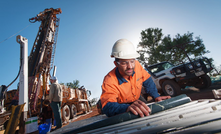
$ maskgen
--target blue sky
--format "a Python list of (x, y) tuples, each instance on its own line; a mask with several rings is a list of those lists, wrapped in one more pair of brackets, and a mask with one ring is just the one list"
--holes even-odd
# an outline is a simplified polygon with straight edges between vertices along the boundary
[[(220, 54), (221, 46), (221, 7), (220, 9), (221, 1), (217, 0), (210, 1), (210, 0), (139, 0), (51, 0), (40, 0), (36, 1), (22, 0), (18, 1), (6, 0), (0, 2), (1, 17), (0, 34), (0, 85), (8, 85), (16, 76), (19, 70), (20, 46), (16, 41), (16, 35), (20, 35), (28, 39), (28, 53), (29, 55), (37, 34), (41, 22), (30, 23), (28, 19), (34, 17), (39, 13), (43, 11), (47, 8), (61, 8), (63, 14), (57, 15), (60, 19), (60, 24), (54, 64), (57, 68), (56, 76), (60, 82), (66, 83), (75, 80), (79, 80), (80, 84), (92, 92), (91, 98), (99, 97), (101, 94), (101, 87), (104, 76), (114, 67), (113, 60), (110, 56), (113, 44), (119, 39), (125, 38), (131, 41), (136, 47), (139, 42), (141, 31), (151, 27), (154, 28), (161, 28), (164, 35), (170, 34), (174, 38), (178, 33), (182, 35), (188, 32), (194, 32), (194, 37), (199, 36), (203, 39), (206, 49), (211, 52), (205, 56), (212, 57), (216, 66), (221, 66)], [(17, 80), (8, 90), (15, 89), (18, 82)], [(20, 30), (23, 30), (17, 34)]]

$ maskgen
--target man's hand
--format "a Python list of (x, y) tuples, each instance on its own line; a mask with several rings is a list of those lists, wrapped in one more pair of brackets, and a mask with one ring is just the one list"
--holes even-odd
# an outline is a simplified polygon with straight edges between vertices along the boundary
[(170, 99), (172, 97), (168, 96), (160, 96), (154, 99), (156, 100), (154, 101), (158, 102), (166, 99)]
[(151, 111), (151, 109), (143, 102), (139, 100), (137, 100), (131, 104), (127, 109), (127, 112), (131, 111), (133, 114), (138, 115), (138, 114), (142, 117), (143, 117), (145, 116), (143, 115), (148, 116)]

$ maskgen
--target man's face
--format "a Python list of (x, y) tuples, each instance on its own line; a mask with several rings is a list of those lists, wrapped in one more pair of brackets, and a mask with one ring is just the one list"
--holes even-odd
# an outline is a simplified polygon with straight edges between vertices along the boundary
[(51, 84), (55, 83), (54, 82), (54, 80), (50, 79)]
[(132, 76), (135, 66), (135, 59), (121, 59), (118, 61), (114, 61), (116, 67), (118, 67), (119, 71), (119, 73), (123, 76), (121, 77), (129, 78), (127, 77)]

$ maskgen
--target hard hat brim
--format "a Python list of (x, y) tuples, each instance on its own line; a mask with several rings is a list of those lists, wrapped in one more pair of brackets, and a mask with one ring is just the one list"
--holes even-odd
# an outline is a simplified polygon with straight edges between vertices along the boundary
[(141, 55), (140, 54), (136, 52), (135, 54), (126, 55), (122, 56), (118, 56), (114, 55), (116, 56), (112, 55), (111, 56), (112, 58), (125, 59), (132, 59), (137, 58)]

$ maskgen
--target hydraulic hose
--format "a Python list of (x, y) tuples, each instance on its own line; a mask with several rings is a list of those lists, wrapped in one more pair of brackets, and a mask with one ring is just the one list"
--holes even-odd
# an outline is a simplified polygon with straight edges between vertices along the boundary
[(10, 86), (16, 81), (20, 74), (20, 72), (22, 65), (22, 57), (21, 59), (22, 55), (22, 50), (20, 45), (20, 65), (18, 73), (16, 77), (6, 88), (4, 92), (4, 95), (6, 93), (9, 86)]

